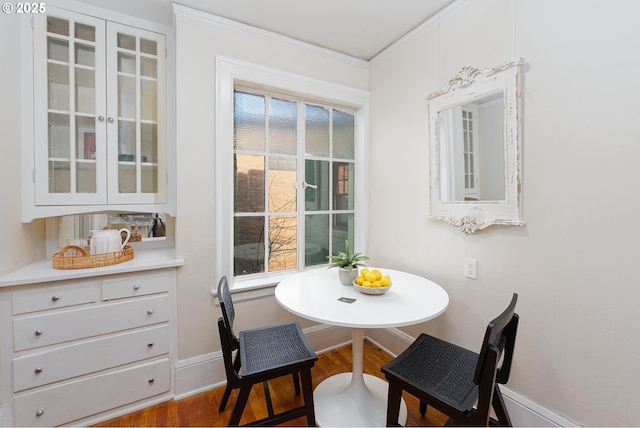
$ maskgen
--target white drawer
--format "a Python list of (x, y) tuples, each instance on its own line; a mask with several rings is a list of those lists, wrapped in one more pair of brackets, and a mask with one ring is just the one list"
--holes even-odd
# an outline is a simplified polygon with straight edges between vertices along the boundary
[(169, 353), (169, 328), (167, 324), (119, 334), (101, 339), (94, 339), (71, 345), (59, 347), (49, 351), (16, 358), (13, 361), (14, 388), (15, 392), (114, 367)]
[(160, 295), (101, 305), (68, 310), (23, 317), (13, 320), (14, 340), (14, 350), (17, 351), (74, 340), (165, 322), (169, 320), (169, 295)]
[(109, 300), (139, 296), (159, 293), (168, 292), (170, 281), (167, 273), (140, 273), (142, 274), (128, 275), (111, 279), (104, 279), (102, 282), (102, 300)]
[(25, 394), (16, 395), (14, 400), (15, 420), (15, 426), (55, 426), (71, 422), (139, 400), (170, 391), (170, 363), (168, 358), (159, 360), (105, 374), (98, 375)]
[(97, 289), (95, 280), (91, 281), (82, 280), (82, 281), (67, 282), (63, 283), (58, 282), (48, 284), (44, 286), (33, 287), (13, 292), (12, 295), (12, 311), (14, 315), (76, 305), (95, 302), (97, 299)]

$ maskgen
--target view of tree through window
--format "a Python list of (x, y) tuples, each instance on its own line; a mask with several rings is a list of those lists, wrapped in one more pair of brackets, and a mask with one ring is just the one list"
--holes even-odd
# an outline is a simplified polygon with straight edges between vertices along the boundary
[(234, 275), (243, 275), (302, 269), (306, 266), (326, 264), (328, 255), (343, 251), (345, 238), (353, 242), (355, 205), (354, 190), (355, 166), (355, 113), (334, 106), (322, 105), (305, 100), (236, 89), (234, 98)]

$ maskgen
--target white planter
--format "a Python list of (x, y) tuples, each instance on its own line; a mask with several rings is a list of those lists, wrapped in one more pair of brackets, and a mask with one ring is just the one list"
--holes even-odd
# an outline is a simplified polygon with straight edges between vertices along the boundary
[(343, 268), (339, 268), (339, 277), (342, 284), (347, 285), (352, 285), (358, 274), (358, 270), (359, 269), (355, 268), (351, 270), (347, 270)]

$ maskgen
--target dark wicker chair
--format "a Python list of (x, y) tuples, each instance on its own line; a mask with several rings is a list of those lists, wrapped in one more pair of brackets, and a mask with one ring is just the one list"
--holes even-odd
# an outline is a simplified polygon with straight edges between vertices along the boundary
[[(402, 392), (404, 390), (420, 399), (420, 412), (424, 417), (428, 404), (450, 417), (447, 425), (498, 426), (513, 426), (498, 385), (507, 383), (513, 356), (518, 320), (515, 310), (518, 294), (514, 293), (509, 306), (496, 318), (488, 324), (479, 355), (474, 352), (422, 333), (406, 350), (393, 360), (381, 368), (389, 383), (387, 418), (387, 426), (397, 426)], [(490, 416), (491, 407), (494, 410), (497, 420)]]
[[(315, 420), (311, 369), (318, 357), (310, 346), (297, 322), (289, 322), (241, 331), (238, 338), (233, 334), (233, 325), (235, 313), (226, 277), (221, 277), (217, 291), (223, 316), (218, 319), (218, 325), (227, 380), (227, 384), (218, 411), (224, 411), (232, 389), (239, 389), (233, 411), (229, 420), (229, 426), (238, 426), (253, 385), (259, 383), (263, 384), (267, 403), (268, 417), (251, 423), (251, 425), (273, 426), (306, 415), (309, 426), (315, 426)], [(302, 386), (304, 405), (278, 414), (274, 414), (267, 380), (292, 374), (296, 394), (300, 394), (300, 382)], [(234, 359), (232, 353), (238, 351)]]

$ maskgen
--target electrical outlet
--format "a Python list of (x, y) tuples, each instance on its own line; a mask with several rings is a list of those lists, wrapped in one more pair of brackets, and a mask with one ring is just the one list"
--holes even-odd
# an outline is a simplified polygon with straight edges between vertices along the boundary
[(473, 279), (477, 279), (477, 261), (474, 259), (465, 259), (465, 277)]

